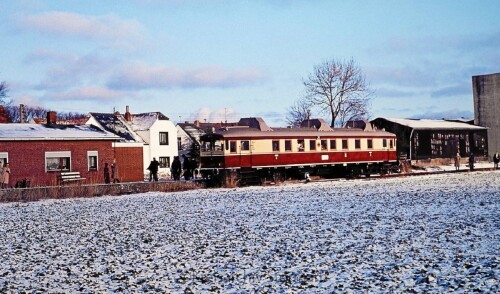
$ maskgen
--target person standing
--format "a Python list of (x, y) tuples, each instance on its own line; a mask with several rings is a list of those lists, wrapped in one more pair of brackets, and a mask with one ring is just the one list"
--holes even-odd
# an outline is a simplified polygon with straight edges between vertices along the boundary
[(171, 166), (171, 169), (173, 177), (174, 180), (177, 181), (180, 179), (180, 176), (182, 168), (181, 163), (178, 156), (175, 156)]
[(469, 165), (470, 171), (473, 171), (474, 169), (475, 157), (473, 153), (471, 152), (469, 159)]
[(119, 180), (118, 167), (116, 161), (115, 157), (111, 165), (111, 176), (113, 183), (118, 183), (121, 181)]
[(147, 169), (150, 171), (150, 176), (149, 181), (152, 181), (154, 178), (154, 181), (158, 181), (158, 173), (159, 163), (156, 159), (155, 157), (154, 157)]
[(456, 171), (458, 171), (460, 167), (460, 163), (461, 157), (459, 153), (460, 152), (457, 152), (454, 158), (454, 163)]
[(190, 159), (183, 154), (182, 156), (183, 158), (183, 163), (184, 175), (184, 179), (187, 181), (191, 179), (192, 175), (192, 168), (191, 164)]
[(497, 168), (498, 170), (498, 166), (500, 161), (500, 155), (498, 151), (494, 154), (493, 158), (494, 166), (495, 171)]
[(8, 188), (9, 181), (10, 177), (10, 170), (9, 163), (5, 162), (3, 167), (2, 169), (1, 184), (1, 189)]
[(106, 161), (104, 168), (104, 180), (106, 184), (109, 184), (110, 182), (110, 180), (109, 165)]

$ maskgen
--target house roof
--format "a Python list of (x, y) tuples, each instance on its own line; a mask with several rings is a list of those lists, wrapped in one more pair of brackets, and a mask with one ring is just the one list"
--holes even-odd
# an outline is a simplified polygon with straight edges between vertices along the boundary
[(113, 134), (102, 130), (92, 125), (52, 125), (26, 124), (15, 123), (13, 124), (0, 124), (0, 141), (27, 140), (42, 140), (46, 141), (57, 140), (115, 140), (120, 138)]
[(112, 113), (93, 113), (89, 113), (100, 125), (104, 130), (112, 133), (117, 135), (127, 141), (132, 141), (141, 142), (143, 141), (132, 129), (129, 125), (124, 119), (122, 115), (115, 115)]
[(410, 119), (388, 118), (383, 117), (373, 120), (372, 122), (378, 119), (382, 119), (390, 122), (409, 127), (410, 128), (420, 130), (443, 130), (447, 129), (464, 130), (483, 130), (487, 129), (487, 128), (466, 123), (454, 121), (441, 120), (421, 119)]
[(202, 129), (194, 124), (186, 123), (178, 123), (177, 125), (193, 140), (198, 143), (199, 143), (199, 140), (200, 136), (204, 135), (206, 133)]
[(158, 120), (169, 120), (169, 118), (164, 115), (160, 112), (151, 112), (147, 113), (133, 114), (131, 116), (132, 119), (131, 126), (134, 131), (142, 131), (149, 130), (154, 123)]

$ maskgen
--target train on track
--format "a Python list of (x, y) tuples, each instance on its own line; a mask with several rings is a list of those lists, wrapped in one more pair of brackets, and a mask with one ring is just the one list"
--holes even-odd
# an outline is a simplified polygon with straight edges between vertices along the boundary
[(202, 177), (216, 184), (226, 185), (230, 180), (240, 185), (270, 181), (281, 181), (289, 179), (303, 179), (309, 176), (334, 177), (357, 177), (394, 172), (398, 172), (398, 161), (396, 149), (396, 135), (383, 130), (371, 130), (352, 128), (330, 128), (323, 119), (308, 120), (302, 123), (301, 127), (287, 128), (271, 128), (260, 118), (242, 118), (237, 126), (221, 128), (200, 137), (200, 170)]

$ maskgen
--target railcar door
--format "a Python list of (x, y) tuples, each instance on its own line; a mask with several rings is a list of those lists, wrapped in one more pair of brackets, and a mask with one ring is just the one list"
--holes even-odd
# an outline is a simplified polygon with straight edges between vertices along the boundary
[(239, 155), (240, 161), (240, 167), (243, 168), (247, 168), (252, 167), (252, 158), (251, 145), (250, 147), (251, 141), (249, 140), (241, 140), (240, 143), (240, 151)]

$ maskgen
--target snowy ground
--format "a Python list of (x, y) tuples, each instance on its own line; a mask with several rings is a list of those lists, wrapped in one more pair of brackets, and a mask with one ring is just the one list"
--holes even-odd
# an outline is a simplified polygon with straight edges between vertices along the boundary
[(447, 174), (417, 177), (368, 180), (341, 181), (234, 189), (201, 190), (178, 193), (150, 193), (120, 197), (0, 204), (0, 292), (52, 292), (56, 293), (177, 292), (283, 293), (366, 292), (499, 292), (500, 206), (500, 172)]

